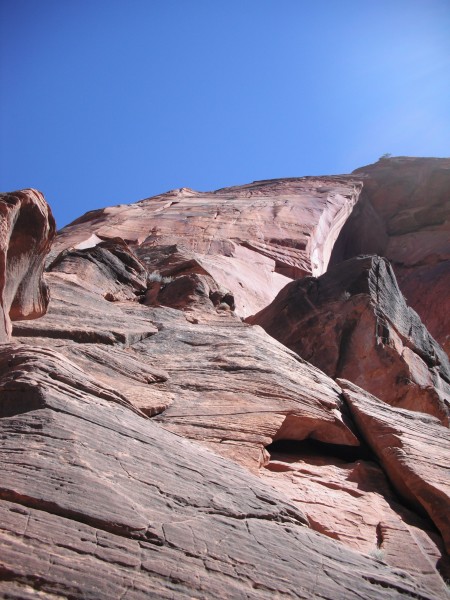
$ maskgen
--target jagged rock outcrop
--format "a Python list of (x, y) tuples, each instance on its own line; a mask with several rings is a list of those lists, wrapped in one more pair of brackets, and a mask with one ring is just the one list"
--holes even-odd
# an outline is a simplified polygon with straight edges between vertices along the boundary
[(397, 279), (409, 305), (416, 310), (431, 333), (448, 353), (450, 349), (450, 200), (449, 196), (450, 182), (450, 158), (428, 158), (394, 157), (380, 160), (376, 163), (356, 170), (352, 174), (363, 182), (363, 191), (355, 209), (342, 230), (333, 251), (331, 264), (359, 254), (378, 254), (386, 257), (392, 262)]
[[(293, 287), (315, 281), (315, 306), (304, 329), (332, 365), (335, 347), (342, 351), (346, 322), (357, 321), (346, 353), (388, 362), (391, 372), (414, 372), (414, 382), (386, 378), (399, 402), (421, 407), (417, 397), (425, 393), (427, 404), (442, 409), (446, 378), (445, 356), (404, 302), (387, 263), (376, 257), (361, 259), (327, 270), (327, 264), (342, 227), (360, 197), (367, 177), (337, 176), (268, 181), (207, 193), (179, 190), (134, 204), (93, 211), (63, 230), (51, 250), (44, 276), (52, 294), (48, 312), (36, 320), (14, 321), (12, 341), (0, 345), (0, 513), (0, 595), (16, 598), (162, 598), (407, 598), (440, 599), (449, 597), (443, 579), (450, 579), (448, 547), (448, 429), (431, 416), (391, 407), (346, 381), (329, 377), (347, 376), (351, 361), (344, 371), (322, 372), (257, 326), (242, 322), (241, 317), (265, 308), (286, 283)], [(357, 377), (374, 365), (363, 359)], [(439, 390), (437, 402), (428, 384)]]
[(226, 310), (234, 311), (236, 307), (233, 294), (218, 284), (208, 271), (208, 266), (203, 264), (203, 258), (185, 246), (176, 244), (167, 246), (152, 246), (146, 245), (136, 248), (137, 254), (150, 270), (147, 289), (143, 303), (149, 306), (156, 306), (161, 305), (189, 311), (201, 318), (206, 313), (214, 312), (217, 307)]
[(282, 290), (271, 304), (247, 321), (261, 326), (271, 335), (333, 378), (340, 377), (350, 380), (391, 405), (427, 412), (437, 417), (448, 427), (450, 412), (450, 365), (446, 354), (430, 335), (415, 312), (408, 307), (397, 285), (393, 270), (385, 259), (370, 256), (350, 259), (331, 268), (319, 278), (305, 278), (291, 283)]
[(127, 244), (120, 238), (99, 242), (96, 246), (83, 249), (65, 250), (58, 255), (48, 268), (48, 271), (65, 274), (67, 278), (76, 279), (85, 289), (101, 295), (110, 302), (132, 300), (146, 293), (147, 287), (147, 271), (145, 267), (131, 251)]
[(40, 192), (31, 189), (0, 195), (0, 303), (2, 315), (0, 321), (0, 342), (8, 341), (11, 333), (11, 320), (34, 319), (44, 314), (47, 308), (49, 298), (47, 288), (42, 278), (45, 258), (49, 250), (55, 234), (55, 223), (50, 209)]

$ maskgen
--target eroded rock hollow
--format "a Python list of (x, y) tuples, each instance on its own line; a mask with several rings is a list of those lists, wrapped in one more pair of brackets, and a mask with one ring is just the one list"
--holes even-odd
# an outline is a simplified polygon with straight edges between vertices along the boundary
[(390, 158), (347, 175), (266, 181), (209, 192), (180, 189), (132, 204), (92, 211), (60, 231), (53, 242), (54, 222), (42, 195), (30, 189), (1, 196), (1, 274), (3, 325), (0, 331), (0, 512), (0, 596), (7, 598), (299, 598), (450, 598), (446, 582), (450, 577), (450, 367), (445, 349), (448, 338), (448, 244), (450, 161), (445, 159)]

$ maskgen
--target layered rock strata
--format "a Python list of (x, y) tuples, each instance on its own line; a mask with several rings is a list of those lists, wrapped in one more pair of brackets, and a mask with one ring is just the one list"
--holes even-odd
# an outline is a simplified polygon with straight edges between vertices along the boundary
[(332, 377), (346, 378), (392, 405), (430, 413), (440, 419), (448, 427), (450, 411), (450, 365), (446, 354), (428, 332), (415, 312), (408, 307), (398, 287), (392, 268), (385, 259), (370, 256), (356, 258), (340, 263), (318, 278), (305, 278), (291, 283), (284, 288), (270, 305), (254, 316), (247, 319), (249, 323), (261, 325), (269, 334)]
[(11, 333), (11, 320), (34, 319), (44, 314), (48, 304), (48, 290), (42, 278), (45, 259), (55, 235), (55, 223), (50, 209), (41, 194), (35, 190), (30, 189), (0, 195), (0, 304), (2, 315), (0, 319), (0, 342), (8, 341)]
[[(122, 596), (141, 598), (152, 594), (163, 597), (269, 598), (276, 594), (300, 598), (323, 596), (380, 598), (417, 597), (430, 598), (434, 595), (404, 573), (390, 569), (382, 563), (340, 547), (336, 543), (308, 529), (304, 515), (271, 488), (239, 466), (169, 432), (118, 403), (100, 386), (85, 386), (83, 372), (60, 370), (68, 361), (54, 352), (49, 356), (40, 349), (13, 346), (2, 347), (2, 401), (8, 405), (1, 421), (1, 457), (3, 468), (0, 509), (2, 513), (1, 560), (3, 594), (24, 598), (36, 590), (47, 596), (108, 598)], [(12, 356), (13, 364), (5, 373), (5, 358)], [(33, 360), (33, 373), (23, 367)], [(26, 389), (30, 394), (28, 403), (22, 399)], [(20, 389), (22, 401), (15, 402)]]
[(378, 254), (386, 257), (391, 261), (400, 286), (410, 306), (416, 310), (431, 333), (448, 353), (450, 349), (450, 307), (449, 303), (450, 293), (450, 159), (429, 158), (396, 157), (380, 160), (374, 164), (355, 170), (352, 174), (363, 182), (363, 191), (355, 209), (342, 230), (333, 251), (332, 264), (359, 254)]
[(91, 212), (63, 229), (52, 251), (52, 257), (64, 249), (97, 244), (100, 240), (120, 237), (142, 256), (158, 247), (180, 244), (196, 255), (202, 267), (220, 286), (233, 294), (238, 314), (245, 317), (265, 306), (290, 279), (307, 274), (319, 275), (324, 272), (329, 261), (334, 242), (357, 200), (362, 186), (356, 177), (296, 178), (261, 182), (209, 192), (199, 192), (184, 188), (128, 205), (121, 205)]
[[(52, 294), (47, 314), (35, 320), (14, 322), (13, 341), (0, 346), (0, 452), (3, 476), (0, 486), (0, 592), (4, 597), (121, 598), (274, 598), (448, 598), (443, 578), (450, 578), (448, 551), (448, 430), (435, 417), (390, 406), (347, 381), (334, 379), (267, 334), (262, 328), (242, 322), (240, 317), (265, 307), (292, 277), (329, 283), (315, 295), (317, 324), (303, 328), (313, 339), (322, 326), (329, 339), (315, 339), (331, 362), (333, 344), (344, 347), (340, 325), (357, 320), (349, 348), (371, 353), (393, 372), (414, 372), (407, 404), (428, 390), (425, 380), (442, 394), (447, 379), (441, 350), (401, 298), (388, 264), (378, 258), (366, 258), (323, 275), (340, 229), (359, 196), (366, 177), (343, 176), (260, 182), (210, 193), (181, 190), (135, 204), (92, 212), (63, 231), (51, 251), (45, 278)], [(389, 379), (393, 394), (405, 394), (405, 382), (398, 378)]]
[[(87, 367), (124, 394), (132, 405), (148, 414), (164, 411), (157, 419), (165, 428), (189, 438), (199, 440), (255, 470), (266, 461), (265, 446), (280, 436), (296, 439), (312, 438), (341, 444), (358, 445), (358, 441), (340, 410), (342, 403), (337, 385), (320, 371), (303, 361), (260, 329), (241, 322), (229, 307), (224, 310), (207, 297), (202, 314), (185, 299), (186, 312), (162, 306), (150, 306), (146, 294), (141, 303), (110, 301), (111, 290), (97, 274), (105, 271), (98, 261), (100, 251), (110, 266), (110, 258), (101, 246), (65, 254), (55, 263), (47, 277), (52, 289), (52, 301), (47, 315), (35, 321), (15, 324), (14, 334), (25, 342), (38, 342), (48, 347), (55, 347), (82, 367)], [(85, 281), (87, 270), (85, 264), (94, 265), (89, 272), (95, 291), (90, 291)], [(123, 297), (133, 289), (123, 277)], [(111, 283), (117, 285), (117, 273), (123, 268), (117, 263)], [(129, 251), (121, 266), (135, 263)], [(180, 276), (164, 286), (168, 295)], [(130, 274), (135, 282), (135, 267)]]
[(338, 380), (344, 391), (344, 396), (359, 431), (375, 453), (388, 476), (403, 498), (407, 499), (413, 506), (420, 506), (427, 512), (441, 532), (448, 552), (450, 551), (450, 513), (448, 509), (450, 504), (450, 432), (441, 426), (438, 420), (427, 415), (418, 416), (410, 411), (392, 408), (349, 382)]
[[(376, 455), (369, 452), (353, 451), (331, 445), (308, 442), (283, 442), (269, 445), (270, 460), (265, 469), (261, 470), (261, 477), (290, 499), (306, 516), (310, 525), (313, 529), (358, 551), (377, 558), (392, 566), (406, 570), (438, 594), (442, 592), (442, 579), (436, 572), (436, 564), (440, 563), (442, 568), (442, 556), (446, 554), (441, 538), (436, 533), (432, 522), (406, 507), (400, 500), (377, 462)], [(413, 463), (413, 455), (408, 460)]]

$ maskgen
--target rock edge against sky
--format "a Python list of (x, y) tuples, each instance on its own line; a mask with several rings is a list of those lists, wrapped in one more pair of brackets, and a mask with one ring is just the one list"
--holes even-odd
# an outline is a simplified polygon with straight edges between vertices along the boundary
[(55, 234), (54, 220), (42, 194), (32, 189), (0, 195), (1, 236), (0, 287), (3, 322), (0, 332), (0, 409), (2, 481), (0, 487), (0, 594), (6, 598), (276, 598), (449, 598), (444, 579), (450, 579), (450, 468), (448, 332), (450, 159), (387, 158), (347, 175), (270, 180), (203, 193), (184, 188), (131, 204), (92, 211)]

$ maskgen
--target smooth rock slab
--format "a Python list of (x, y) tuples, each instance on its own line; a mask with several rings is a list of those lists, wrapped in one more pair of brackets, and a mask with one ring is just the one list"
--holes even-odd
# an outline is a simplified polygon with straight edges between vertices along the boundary
[[(199, 192), (184, 188), (128, 205), (120, 205), (88, 213), (62, 230), (52, 250), (52, 257), (62, 250), (76, 246), (95, 243), (95, 239), (122, 238), (135, 250), (180, 244), (191, 250), (202, 263), (206, 271), (219, 285), (233, 294), (238, 314), (245, 317), (259, 310), (269, 303), (289, 279), (310, 274), (319, 275), (326, 270), (334, 244), (342, 227), (358, 199), (362, 185), (356, 176), (330, 176), (297, 178), (255, 182), (251, 184), (226, 188), (212, 192)], [(152, 265), (144, 259), (146, 265), (149, 269)]]

